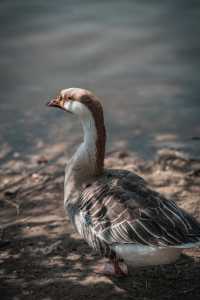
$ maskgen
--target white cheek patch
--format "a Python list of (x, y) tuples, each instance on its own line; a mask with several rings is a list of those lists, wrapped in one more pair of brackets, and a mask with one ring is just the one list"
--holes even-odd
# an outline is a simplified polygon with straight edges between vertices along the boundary
[(74, 101), (73, 104), (73, 109), (74, 113), (80, 116), (81, 117), (85, 116), (89, 116), (90, 112), (88, 110), (85, 106), (85, 105), (77, 101)]
[(71, 101), (66, 101), (64, 104), (64, 108), (68, 111), (72, 112), (73, 114), (73, 102)]
[(80, 117), (85, 118), (89, 118), (91, 117), (91, 113), (90, 112), (85, 105), (77, 101), (66, 101), (64, 104), (64, 108), (68, 111), (69, 111), (75, 114)]

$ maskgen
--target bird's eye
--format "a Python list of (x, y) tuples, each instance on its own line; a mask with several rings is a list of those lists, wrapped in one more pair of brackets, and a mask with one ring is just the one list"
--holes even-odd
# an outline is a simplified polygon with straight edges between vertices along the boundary
[(68, 96), (68, 100), (72, 100), (72, 97), (70, 96)]

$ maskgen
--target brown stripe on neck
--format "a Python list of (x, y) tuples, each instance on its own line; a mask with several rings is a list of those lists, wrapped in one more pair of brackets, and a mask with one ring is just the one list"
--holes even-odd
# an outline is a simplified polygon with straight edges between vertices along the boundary
[(96, 175), (100, 175), (103, 171), (104, 165), (105, 149), (106, 137), (106, 132), (104, 122), (104, 118), (102, 106), (98, 99), (94, 96), (94, 95), (91, 94), (87, 95), (83, 95), (80, 100), (80, 102), (86, 105), (86, 106), (92, 114), (94, 119), (97, 132), (96, 149)]

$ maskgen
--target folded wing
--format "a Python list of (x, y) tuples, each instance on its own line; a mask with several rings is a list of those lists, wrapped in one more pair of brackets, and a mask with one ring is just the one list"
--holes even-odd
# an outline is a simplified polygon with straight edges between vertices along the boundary
[(80, 195), (79, 207), (84, 225), (82, 228), (84, 238), (88, 239), (91, 234), (89, 243), (99, 243), (106, 246), (125, 243), (164, 247), (169, 246), (180, 246), (185, 244), (196, 243), (200, 241), (200, 224), (191, 216), (183, 210), (178, 207), (174, 202), (166, 199), (156, 192), (149, 189), (143, 179), (133, 173), (126, 171), (109, 171), (100, 179), (92, 181), (83, 188)]

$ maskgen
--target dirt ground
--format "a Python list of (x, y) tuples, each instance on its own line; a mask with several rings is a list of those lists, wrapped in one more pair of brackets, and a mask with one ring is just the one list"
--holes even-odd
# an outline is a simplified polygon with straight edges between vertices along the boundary
[[(63, 144), (49, 147), (45, 152), (42, 148), (37, 154), (22, 159), (17, 153), (3, 164), (0, 173), (0, 296), (1, 300), (36, 299), (50, 300), (103, 299), (136, 299), (140, 300), (183, 299), (200, 299), (200, 250), (194, 249), (186, 252), (176, 264), (165, 266), (151, 267), (131, 270), (128, 278), (119, 279), (96, 275), (93, 271), (94, 266), (103, 259), (93, 253), (87, 245), (76, 233), (70, 224), (63, 209), (63, 184), (65, 160), (63, 156)], [(189, 211), (200, 220), (200, 161), (191, 158), (187, 155), (176, 151), (164, 149), (157, 154), (157, 158), (150, 162), (144, 161), (133, 153), (129, 153), (122, 150), (110, 153), (106, 161), (106, 166), (118, 168), (125, 168), (136, 172), (144, 177), (154, 189), (156, 189), (168, 197), (173, 197), (178, 204)]]

